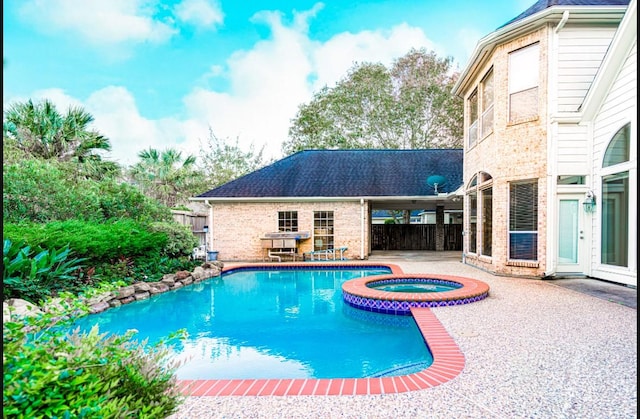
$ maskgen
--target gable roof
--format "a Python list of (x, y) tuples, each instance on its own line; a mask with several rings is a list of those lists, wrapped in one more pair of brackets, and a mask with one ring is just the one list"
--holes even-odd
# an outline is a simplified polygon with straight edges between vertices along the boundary
[(446, 183), (437, 187), (439, 193), (452, 193), (462, 185), (463, 165), (463, 149), (382, 150), (376, 149), (359, 150), (307, 150), (296, 153), (246, 175), (203, 193), (192, 199), (201, 200), (208, 198), (331, 197), (397, 197), (436, 196), (434, 188), (427, 184), (427, 177), (434, 175), (444, 176)]

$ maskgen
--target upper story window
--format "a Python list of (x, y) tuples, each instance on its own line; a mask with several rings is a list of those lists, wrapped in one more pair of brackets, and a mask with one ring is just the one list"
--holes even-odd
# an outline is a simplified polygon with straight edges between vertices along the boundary
[(477, 141), (478, 133), (478, 93), (477, 88), (470, 96), (468, 100), (469, 112), (469, 131), (468, 135), (469, 139), (469, 147), (473, 147)]
[(481, 93), (482, 91), (481, 102), (482, 115), (481, 126), (481, 138), (483, 138), (492, 132), (493, 132), (494, 116), (494, 85), (493, 68), (487, 74), (481, 83)]
[(278, 231), (283, 232), (293, 232), (298, 231), (298, 216), (297, 211), (278, 211)]
[(538, 116), (539, 66), (539, 45), (538, 43), (519, 49), (509, 54), (509, 122), (512, 123), (524, 121), (532, 119)]
[(630, 124), (627, 124), (615, 134), (607, 148), (604, 156), (603, 167), (607, 167), (629, 161), (630, 151)]

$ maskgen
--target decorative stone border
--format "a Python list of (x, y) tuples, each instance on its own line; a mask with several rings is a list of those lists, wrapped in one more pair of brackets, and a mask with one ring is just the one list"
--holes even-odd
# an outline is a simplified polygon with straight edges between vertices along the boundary
[[(200, 282), (205, 279), (221, 275), (224, 264), (219, 261), (204, 262), (200, 267), (194, 268), (193, 272), (185, 271), (179, 271), (173, 274), (165, 274), (161, 280), (156, 282), (147, 282), (139, 281), (113, 291), (100, 294), (87, 299), (78, 297), (86, 303), (89, 309), (89, 315), (101, 312), (112, 307), (116, 307), (136, 301), (146, 299), (153, 295), (177, 289), (190, 284)], [(19, 299), (9, 299), (3, 302), (3, 323), (19, 317), (39, 315), (45, 312), (52, 313), (64, 312), (67, 304), (59, 298), (55, 298), (41, 308), (27, 301)]]

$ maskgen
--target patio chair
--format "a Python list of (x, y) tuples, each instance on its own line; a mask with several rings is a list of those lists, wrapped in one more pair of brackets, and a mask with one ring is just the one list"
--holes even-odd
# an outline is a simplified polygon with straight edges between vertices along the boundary
[(192, 255), (192, 259), (197, 260), (199, 259), (206, 260), (206, 246), (204, 245), (200, 245), (200, 246), (193, 248)]

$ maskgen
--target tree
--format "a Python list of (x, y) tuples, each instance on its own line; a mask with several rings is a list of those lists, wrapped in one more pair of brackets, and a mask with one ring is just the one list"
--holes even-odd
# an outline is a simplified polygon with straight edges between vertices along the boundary
[(53, 103), (46, 99), (41, 102), (35, 104), (30, 100), (13, 104), (4, 112), (3, 131), (3, 142), (18, 149), (26, 155), (47, 160), (54, 160), (78, 164), (77, 173), (83, 176), (89, 177), (114, 176), (119, 173), (120, 169), (116, 163), (103, 160), (99, 152), (111, 150), (111, 145), (109, 140), (98, 132), (88, 127), (94, 120), (93, 116), (80, 107), (69, 107), (65, 116), (60, 114)]
[(129, 175), (145, 195), (150, 197), (169, 207), (174, 207), (191, 196), (192, 185), (201, 175), (196, 166), (196, 158), (190, 155), (183, 159), (182, 153), (170, 147), (162, 151), (151, 148), (140, 152), (138, 156), (141, 160), (129, 169)]
[(457, 148), (462, 146), (463, 103), (461, 99), (451, 94), (451, 90), (458, 77), (457, 73), (450, 74), (451, 58), (441, 59), (431, 52), (413, 49), (406, 55), (396, 60), (390, 70), (381, 64), (366, 63), (354, 65), (346, 76), (332, 88), (325, 87), (315, 94), (309, 103), (301, 105), (289, 131), (289, 138), (283, 145), (284, 154), (290, 154), (304, 149), (359, 148)]
[(207, 190), (216, 187), (263, 167), (268, 163), (263, 157), (264, 145), (260, 150), (256, 152), (252, 143), (247, 151), (243, 151), (239, 146), (239, 141), (237, 138), (234, 144), (230, 144), (226, 141), (217, 137), (210, 127), (209, 136), (204, 146), (201, 143), (200, 152), (201, 157), (199, 165), (204, 173), (204, 182), (201, 186)]

